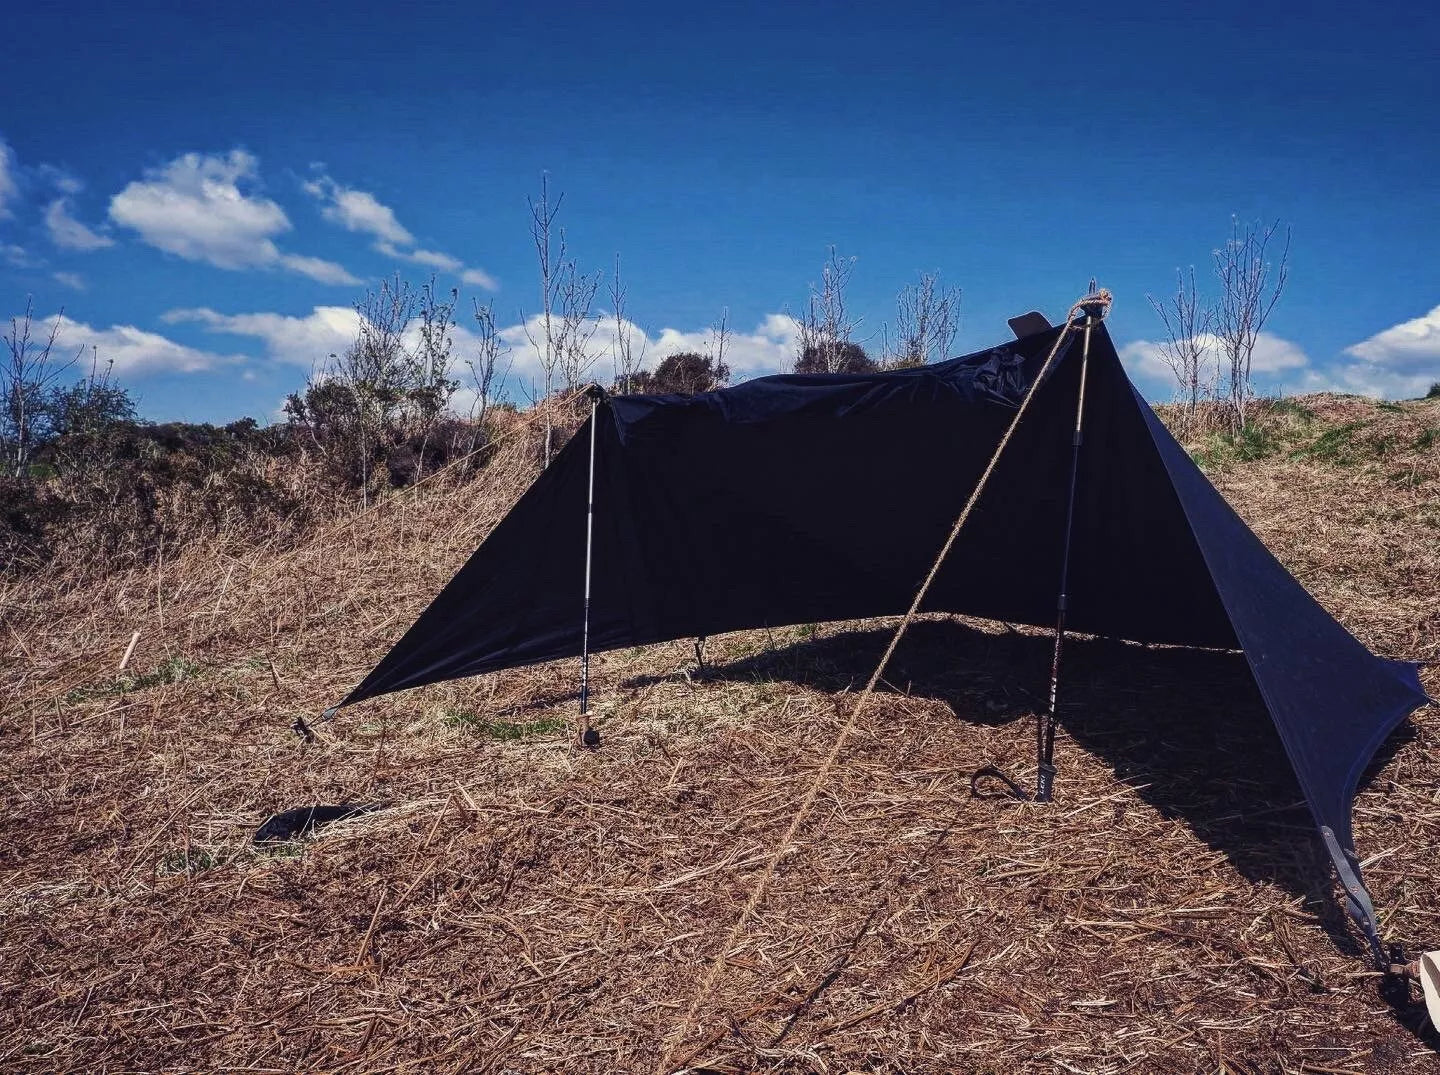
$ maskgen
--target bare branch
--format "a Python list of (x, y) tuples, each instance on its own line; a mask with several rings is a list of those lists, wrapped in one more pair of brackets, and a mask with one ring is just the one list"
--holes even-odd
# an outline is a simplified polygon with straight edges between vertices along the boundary
[(820, 285), (811, 284), (808, 302), (803, 317), (796, 322), (799, 329), (797, 343), (796, 370), (810, 373), (838, 372), (850, 364), (857, 348), (852, 343), (852, 336), (860, 322), (851, 318), (847, 309), (846, 288), (854, 269), (856, 258), (841, 258), (832, 244), (823, 267)]
[(627, 290), (622, 282), (620, 254), (615, 255), (615, 267), (610, 289), (610, 294), (615, 322), (615, 331), (612, 346), (616, 387), (621, 392), (627, 394), (633, 391), (637, 374), (642, 366), (648, 345), (648, 341), (642, 332), (638, 352), (634, 345), (634, 326), (626, 317)]
[(0, 373), (0, 444), (6, 470), (17, 478), (25, 474), (38, 441), (44, 436), (48, 401), (57, 382), (78, 360), (83, 351), (83, 344), (72, 357), (61, 359), (54, 352), (63, 323), (63, 308), (56, 314), (43, 343), (33, 339), (33, 297), (27, 297), (25, 312), (21, 317), (12, 317), (4, 337), (6, 348)]
[[(501, 338), (494, 314), (493, 299), (482, 306), (478, 299), (473, 303), (473, 314), (476, 325), (476, 344), (474, 352), (466, 360), (475, 397), (470, 410), (472, 433), (470, 448), (471, 453), (481, 446), (486, 435), (485, 425), (489, 408), (494, 400), (497, 380), (504, 381), (514, 364), (510, 348)], [(505, 363), (502, 371), (501, 364), (503, 359)]]
[(1203, 395), (1215, 389), (1208, 377), (1202, 377), (1202, 370), (1215, 341), (1212, 332), (1215, 313), (1213, 307), (1204, 301), (1198, 289), (1194, 267), (1190, 266), (1188, 278), (1182, 270), (1177, 269), (1176, 291), (1163, 302), (1147, 294), (1148, 300), (1164, 325), (1168, 339), (1161, 345), (1161, 357), (1174, 375), (1187, 423), (1194, 422)]
[(1278, 264), (1267, 260), (1267, 252), (1280, 227), (1278, 220), (1269, 225), (1241, 221), (1232, 216), (1231, 236), (1223, 247), (1213, 252), (1215, 273), (1220, 285), (1220, 295), (1215, 314), (1215, 330), (1228, 371), (1229, 407), (1233, 426), (1237, 431), (1245, 427), (1248, 404), (1253, 395), (1251, 380), (1254, 353), (1259, 336), (1280, 298), (1288, 278), (1288, 261), (1291, 233), (1287, 226)]
[(892, 352), (888, 326), (884, 333), (883, 355), (886, 365), (893, 367), (914, 366), (942, 360), (948, 357), (959, 330), (961, 291), (958, 287), (945, 288), (941, 282), (941, 273), (921, 273), (918, 283), (908, 285), (898, 293), (894, 348)]

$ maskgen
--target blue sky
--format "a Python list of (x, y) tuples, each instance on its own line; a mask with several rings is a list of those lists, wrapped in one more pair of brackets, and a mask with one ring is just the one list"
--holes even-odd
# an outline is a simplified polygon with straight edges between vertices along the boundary
[(266, 419), (353, 327), (346, 308), (392, 271), (493, 301), (503, 325), (534, 311), (536, 286), (525, 201), (544, 169), (566, 197), (561, 217), (582, 267), (606, 268), (622, 254), (632, 317), (652, 341), (651, 356), (697, 342), (721, 309), (728, 307), (737, 375), (771, 372), (786, 360), (785, 308), (800, 309), (831, 243), (856, 260), (849, 298), (874, 346), (900, 287), (933, 268), (964, 292), (959, 354), (1006, 338), (1005, 317), (1035, 307), (1057, 318), (1094, 274), (1118, 295), (1111, 326), (1148, 396), (1169, 395), (1153, 364), (1159, 325), (1144, 296), (1171, 288), (1176, 267), (1194, 263), (1207, 284), (1210, 251), (1224, 239), (1232, 214), (1292, 225), (1291, 281), (1257, 357), (1262, 387), (1414, 395), (1440, 376), (1440, 139), (1433, 131), (1440, 86), (1440, 16), (1433, 5), (1265, 5), (822, 4), (372, 6), (253, 2), (221, 8), (137, 2), (122, 7), (55, 3), (27, 9), (0, 96), (0, 284), (13, 312), (32, 294), (40, 315), (66, 310), (65, 343), (95, 343), (151, 417), (225, 421), (246, 413)]

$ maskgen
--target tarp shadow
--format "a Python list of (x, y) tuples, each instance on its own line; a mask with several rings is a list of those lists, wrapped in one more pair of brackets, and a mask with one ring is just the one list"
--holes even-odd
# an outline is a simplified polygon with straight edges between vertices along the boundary
[[(1164, 816), (1180, 820), (1249, 879), (1275, 883), (1306, 899), (1340, 949), (1361, 956), (1332, 893), (1328, 863), (1291, 765), (1241, 653), (1142, 645), (1086, 637), (1067, 639), (1062, 675), (1060, 715), (1063, 733), (1106, 764)], [(912, 625), (893, 659), (881, 688), (943, 701), (961, 720), (996, 725), (1014, 723), (1020, 755), (1029, 760), (1031, 730), (1024, 722), (1044, 704), (1053, 639), (1037, 633), (979, 631), (957, 620), (925, 620)], [(891, 627), (834, 633), (707, 668), (708, 677), (735, 680), (785, 680), (828, 691), (860, 688), (890, 639)], [(1415, 732), (1408, 720), (1390, 737), (1368, 769), (1362, 788)], [(1033, 765), (1011, 774), (1027, 785), (1033, 783)]]

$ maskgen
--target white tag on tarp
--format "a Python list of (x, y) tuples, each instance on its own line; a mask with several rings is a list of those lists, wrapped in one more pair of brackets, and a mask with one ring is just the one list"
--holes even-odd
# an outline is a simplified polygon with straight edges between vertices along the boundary
[(1440, 951), (1431, 951), (1421, 955), (1419, 959), (1419, 975), (1425, 1002), (1431, 1022), (1436, 1029), (1440, 1031)]

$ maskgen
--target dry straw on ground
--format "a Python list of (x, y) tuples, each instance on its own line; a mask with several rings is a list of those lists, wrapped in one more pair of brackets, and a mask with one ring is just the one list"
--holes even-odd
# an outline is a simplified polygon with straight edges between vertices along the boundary
[[(377, 700), (345, 714), (307, 745), (288, 726), (336, 701), (380, 655), (499, 518), (534, 473), (533, 444), (516, 436), (477, 481), (428, 488), (285, 548), (218, 539), (154, 566), (108, 579), (28, 578), (5, 589), (4, 834), (0, 863), (0, 1069), (20, 1071), (652, 1071), (714, 954), (884, 643), (889, 620), (740, 634), (709, 642), (710, 675), (694, 675), (688, 642), (602, 656), (595, 671), (603, 750), (575, 750), (573, 663), (509, 672)], [(934, 616), (916, 626), (740, 944), (680, 1055), (709, 1070), (924, 1072), (1401, 1072), (1440, 1068), (1418, 1008), (1386, 1001), (1332, 895), (1297, 788), (1238, 657), (1080, 640), (1067, 652), (1057, 802), (1047, 807), (969, 798), (966, 775), (986, 760), (1029, 774), (1031, 725), (1049, 658), (1044, 634)], [(1312, 592), (1377, 652), (1423, 660), (1440, 658), (1440, 443), (1440, 404), (1375, 405), (1322, 397), (1296, 448), (1218, 469), (1219, 485)], [(1357, 802), (1357, 837), (1387, 933), (1417, 947), (1440, 947), (1440, 761), (1427, 709), (1384, 750)], [(387, 805), (295, 844), (257, 851), (248, 838), (274, 810), (345, 800)], [(1316, 431), (1355, 424), (1338, 459)], [(116, 670), (134, 631), (142, 636), (123, 676)]]

